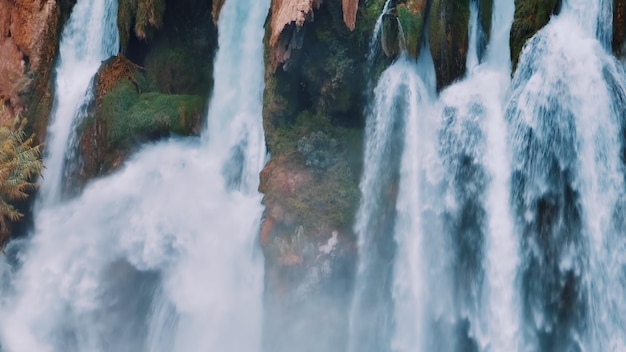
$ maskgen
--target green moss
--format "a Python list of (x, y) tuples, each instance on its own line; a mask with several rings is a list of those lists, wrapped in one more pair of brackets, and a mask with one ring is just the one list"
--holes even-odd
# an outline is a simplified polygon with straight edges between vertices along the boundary
[(129, 42), (131, 34), (131, 29), (133, 25), (137, 11), (137, 0), (118, 0), (118, 9), (117, 24), (119, 32), (120, 40), (120, 45), (123, 53), (125, 52)]
[(405, 35), (407, 51), (412, 57), (417, 58), (419, 55), (419, 51), (421, 46), (423, 29), (424, 29), (424, 12), (422, 11), (415, 12), (406, 6), (397, 6), (397, 15)]
[(133, 84), (128, 79), (120, 82), (108, 93), (102, 97), (102, 102), (96, 113), (95, 118), (104, 120), (107, 131), (107, 141), (111, 149), (122, 147), (137, 140), (154, 138), (171, 133), (186, 135), (192, 134), (205, 105), (205, 100), (202, 96), (188, 95), (170, 95), (158, 93), (149, 93), (139, 94)]
[(326, 133), (331, 133), (333, 129), (329, 119), (321, 115), (317, 115), (306, 110), (299, 113), (296, 118), (295, 123), (283, 123), (275, 127), (267, 140), (269, 148), (274, 156), (293, 154), (297, 151), (297, 144), (300, 139), (312, 133), (319, 131)]
[(290, 212), (294, 214), (300, 223), (307, 228), (320, 228), (325, 226), (344, 229), (349, 227), (353, 220), (359, 198), (358, 177), (360, 173), (361, 157), (361, 135), (359, 130), (333, 126), (327, 118), (305, 111), (299, 114), (296, 124), (279, 130), (282, 137), (279, 151), (287, 153), (292, 160), (307, 167), (312, 173), (314, 180), (298, 192), (284, 201)]
[[(165, 0), (138, 0), (137, 12), (135, 20), (135, 32), (139, 38), (144, 39), (148, 38), (147, 31), (159, 28), (162, 24), (166, 6)], [(145, 36), (141, 34), (145, 32)]]

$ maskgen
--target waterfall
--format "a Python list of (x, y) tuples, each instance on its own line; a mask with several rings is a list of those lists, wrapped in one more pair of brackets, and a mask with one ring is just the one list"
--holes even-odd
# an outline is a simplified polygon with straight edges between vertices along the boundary
[[(436, 260), (449, 260), (443, 274), (451, 279), (450, 287), (442, 287), (452, 293), (438, 292), (438, 299), (445, 299), (440, 312), (430, 317), (435, 336), (428, 346), (434, 350), (505, 351), (518, 351), (519, 316), (515, 286), (518, 253), (509, 208), (509, 154), (507, 150), (504, 108), (509, 84), (510, 68), (508, 34), (512, 25), (514, 6), (513, 1), (498, 1), (493, 4), (492, 29), (485, 56), (480, 64), (476, 66), (479, 41), (471, 33), (468, 60), (468, 72), (465, 79), (449, 87), (441, 93), (436, 108), (439, 112), (438, 151), (443, 174), (440, 180), (441, 192), (436, 198), (424, 198), (424, 202), (441, 205), (441, 236), (446, 237), (445, 250), (450, 252), (448, 259), (441, 256)], [(471, 2), (470, 31), (475, 28), (476, 4)], [(431, 232), (431, 238), (438, 235)], [(447, 320), (439, 317), (447, 315)]]
[(45, 180), (41, 189), (41, 200), (43, 205), (53, 204), (60, 200), (64, 181), (64, 170), (68, 151), (72, 150), (71, 144), (75, 143), (73, 134), (73, 130), (81, 118), (85, 115), (85, 111), (93, 96), (92, 87), (92, 80), (102, 62), (106, 59), (117, 53), (119, 46), (119, 35), (117, 27), (117, 0), (81, 0), (76, 3), (68, 21), (62, 32), (59, 50), (59, 63), (56, 69), (55, 96), (46, 143), (45, 158), (44, 163), (46, 167), (43, 176)]
[(479, 63), (479, 51), (478, 44), (480, 32), (478, 20), (478, 16), (479, 14), (477, 1), (472, 0), (470, 3), (470, 9), (469, 36), (468, 53), (467, 51), (466, 70), (467, 72), (471, 72)]
[(518, 69), (512, 83), (512, 95), (507, 107), (508, 130), (513, 152), (512, 197), (516, 228), (522, 252), (520, 270), (525, 349), (541, 351), (581, 351), (585, 350), (620, 351), (626, 349), (626, 284), (624, 251), (624, 197), (623, 132), (626, 107), (626, 79), (622, 66), (607, 52), (606, 31), (593, 25), (605, 19), (607, 1), (571, 1), (565, 1), (561, 13), (527, 43), (520, 58)]
[(420, 79), (416, 65), (404, 56), (383, 72), (374, 92), (375, 96), (372, 111), (367, 121), (364, 172), (360, 184), (362, 199), (354, 228), (359, 237), (359, 253), (360, 257), (351, 320), (350, 351), (388, 351), (393, 324), (391, 292), (393, 275), (393, 260), (396, 250), (393, 236), (396, 213), (395, 205), (400, 179), (400, 158), (405, 142), (404, 136), (407, 123), (414, 115), (420, 103), (428, 98), (428, 91)]
[(389, 11), (393, 0), (386, 0), (384, 4), (383, 8), (375, 23), (374, 28), (372, 33), (372, 37), (369, 44), (369, 49), (367, 58), (368, 68), (371, 68), (380, 51), (379, 47), (380, 38), (382, 34), (382, 29), (384, 17)]
[[(412, 197), (406, 198), (400, 193), (402, 180), (405, 173), (418, 170), (404, 170), (403, 149), (417, 147), (414, 138), (420, 123), (415, 117), (419, 114), (428, 115), (422, 108), (429, 106), (434, 94), (434, 68), (428, 46), (424, 44), (422, 57), (418, 64), (408, 57), (401, 26), (398, 22), (402, 52), (396, 61), (382, 73), (374, 90), (373, 101), (366, 111), (366, 117), (364, 173), (361, 178), (360, 186), (362, 197), (355, 221), (354, 230), (358, 237), (359, 258), (354, 296), (350, 316), (348, 351), (382, 352), (394, 350), (392, 343), (395, 326), (394, 292), (398, 283), (394, 278), (394, 259), (402, 248), (397, 246), (395, 235), (398, 217), (408, 218), (405, 212), (396, 205), (402, 201), (412, 203), (406, 206), (417, 206)], [(387, 1), (376, 23), (368, 57), (368, 63), (371, 67), (378, 47), (383, 18), (390, 9), (391, 1)], [(409, 295), (419, 294), (420, 288), (413, 286), (404, 288)]]
[(467, 61), (468, 75), (465, 79), (442, 92), (438, 101), (432, 100), (434, 85), (430, 53), (424, 49), (417, 64), (403, 56), (383, 73), (376, 88), (372, 111), (367, 120), (364, 171), (361, 182), (362, 199), (354, 229), (359, 236), (359, 267), (351, 321), (351, 351), (479, 350), (512, 351), (518, 347), (519, 315), (516, 309), (515, 279), (518, 257), (511, 217), (508, 211), (509, 156), (507, 152), (504, 108), (510, 73), (508, 34), (513, 20), (514, 1), (502, 1), (494, 4), (492, 33), (484, 60), (479, 64), (479, 32), (477, 3), (472, 2), (469, 28), (470, 44)]
[(423, 303), (431, 300), (433, 292), (442, 292), (434, 286), (445, 285), (445, 279), (431, 286), (430, 276), (441, 268), (437, 264), (430, 267), (430, 272), (423, 270), (431, 255), (436, 256), (433, 252), (427, 252), (433, 248), (440, 248), (438, 239), (430, 240), (427, 235), (439, 223), (428, 220), (433, 214), (432, 209), (426, 209), (424, 200), (432, 195), (431, 191), (424, 187), (427, 182), (424, 169), (431, 164), (436, 151), (432, 149), (435, 133), (435, 125), (432, 120), (435, 95), (434, 67), (430, 51), (425, 43), (421, 50), (422, 54), (416, 63), (410, 62), (412, 73), (406, 80), (408, 86), (413, 87), (408, 93), (401, 140), (404, 148), (400, 153), (399, 178), (397, 182), (397, 198), (395, 204), (396, 217), (392, 235), (397, 248), (393, 264), (393, 281), (392, 288), (394, 329), (391, 341), (391, 351), (408, 352), (425, 348), (424, 342), (427, 338), (427, 331), (424, 326), (424, 318), (429, 315), (433, 307)]
[(261, 198), (257, 191), (259, 173), (266, 158), (261, 119), (263, 80), (263, 26), (269, 7), (269, 1), (228, 0), (222, 9), (219, 25), (219, 47), (215, 62), (216, 81), (208, 115), (207, 129), (201, 138), (173, 139), (144, 148), (113, 175), (93, 182), (76, 199), (41, 209), (37, 215), (34, 232), (27, 249), (19, 253), (17, 271), (0, 307), (0, 344), (6, 352), (189, 351), (260, 351), (263, 274), (262, 255), (256, 241), (262, 211)]

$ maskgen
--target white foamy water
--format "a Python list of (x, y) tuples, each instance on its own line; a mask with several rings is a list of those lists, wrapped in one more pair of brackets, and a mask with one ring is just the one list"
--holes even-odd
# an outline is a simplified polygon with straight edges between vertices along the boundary
[(201, 139), (172, 140), (145, 147), (115, 174), (92, 183), (76, 199), (54, 206), (45, 206), (37, 215), (34, 233), (30, 242), (18, 256), (21, 262), (0, 308), (0, 343), (6, 352), (127, 351), (256, 351), (260, 350), (263, 279), (263, 262), (257, 239), (262, 207), (258, 188), (258, 176), (265, 158), (261, 111), (263, 82), (262, 42), (264, 22), (270, 1), (229, 0), (221, 11), (219, 46), (215, 63), (216, 81), (208, 119), (208, 129)]
[(68, 21), (61, 35), (59, 54), (59, 63), (56, 69), (55, 96), (52, 113), (46, 139), (44, 163), (46, 167), (43, 174), (45, 181), (41, 187), (40, 196), (43, 207), (60, 201), (66, 160), (66, 154), (74, 143), (73, 130), (79, 121), (85, 114), (85, 110), (92, 99), (92, 80), (102, 62), (117, 53), (119, 49), (119, 36), (117, 26), (117, 0), (82, 0), (77, 2)]

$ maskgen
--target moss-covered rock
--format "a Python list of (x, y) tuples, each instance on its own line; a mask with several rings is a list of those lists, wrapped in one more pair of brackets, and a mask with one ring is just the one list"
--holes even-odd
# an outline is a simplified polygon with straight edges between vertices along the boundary
[(402, 27), (405, 38), (406, 50), (412, 57), (417, 58), (423, 41), (423, 37), (426, 13), (427, 5), (427, 1), (423, 0), (407, 0), (406, 3), (400, 4), (396, 7), (395, 11)]
[(469, 0), (432, 0), (429, 16), (429, 40), (437, 77), (437, 87), (440, 89), (448, 85), (455, 80), (464, 75), (469, 38), (468, 33), (470, 9), (469, 6)]
[(92, 114), (80, 126), (82, 164), (81, 179), (89, 179), (114, 168), (135, 148), (143, 142), (158, 139), (171, 134), (186, 135), (197, 135), (201, 127), (201, 118), (206, 106), (206, 97), (201, 95), (190, 95), (168, 94), (153, 90), (154, 84), (147, 78), (144, 70), (121, 55), (107, 61), (100, 69), (95, 81), (96, 99)]
[[(353, 211), (359, 200), (350, 192), (358, 190), (358, 176), (360, 172), (361, 143), (345, 142), (359, 138), (344, 137), (350, 135), (360, 135), (363, 124), (363, 108), (366, 100), (365, 91), (367, 86), (366, 73), (369, 69), (364, 59), (367, 55), (373, 27), (385, 1), (368, 2), (358, 10), (355, 31), (350, 31), (345, 25), (340, 2), (324, 2), (313, 15), (314, 21), (304, 23), (302, 27), (283, 30), (281, 37), (292, 31), (301, 37), (301, 45), (292, 48), (289, 57), (275, 67), (273, 51), (278, 49), (270, 41), (272, 33), (268, 28), (266, 35), (266, 83), (264, 95), (264, 122), (267, 144), (273, 157), (272, 166), (277, 161), (297, 165), (311, 175), (311, 182), (294, 197), (276, 198), (272, 187), (265, 187), (266, 202), (272, 199), (290, 199), (281, 203), (280, 207), (296, 219), (295, 226), (305, 226), (305, 236), (328, 232), (330, 228), (341, 228), (350, 233), (349, 225), (352, 221)], [(332, 152), (326, 150), (323, 154), (337, 154), (337, 164), (325, 171), (338, 178), (318, 177), (312, 162), (307, 163), (297, 146), (318, 132), (338, 141), (342, 147)], [(335, 187), (340, 184), (347, 190), (353, 190), (346, 193)], [(325, 209), (331, 212), (313, 209)]]
[[(281, 230), (271, 233), (271, 237), (291, 234), (296, 226), (302, 226), (309, 235), (327, 234), (334, 230), (349, 233), (358, 200), (358, 175), (354, 173), (347, 153), (353, 140), (349, 130), (337, 130), (336, 134), (330, 134), (311, 124), (309, 127), (299, 126), (291, 131), (291, 135), (285, 137), (287, 146), (294, 145), (290, 152), (277, 155), (262, 172), (260, 191), (266, 195), (265, 204), (268, 209), (268, 214), (272, 214), (276, 208), (281, 209), (281, 216), (272, 221), (284, 223)], [(313, 132), (304, 133), (305, 129)]]
[[(354, 31), (345, 25), (342, 1), (324, 1), (302, 25), (291, 23), (283, 28), (277, 40), (273, 43), (271, 26), (266, 26), (265, 47), (266, 78), (263, 115), (266, 141), (272, 157), (262, 172), (260, 190), (264, 195), (265, 212), (261, 235), (266, 262), (266, 296), (269, 301), (266, 312), (266, 335), (278, 337), (268, 342), (264, 349), (279, 352), (291, 351), (298, 348), (296, 335), (303, 334), (316, 343), (308, 347), (315, 350), (333, 352), (346, 350), (341, 347), (347, 336), (347, 304), (334, 308), (338, 319), (331, 321), (326, 317), (322, 322), (304, 312), (313, 308), (315, 300), (300, 301), (296, 298), (316, 291), (316, 300), (330, 300), (334, 303), (350, 299), (350, 288), (332, 294), (333, 286), (347, 281), (319, 279), (313, 283), (308, 279), (320, 269), (320, 265), (332, 255), (333, 262), (325, 265), (325, 273), (350, 271), (354, 269), (355, 247), (351, 226), (359, 198), (358, 180), (361, 172), (362, 154), (361, 136), (370, 80), (376, 80), (367, 59), (375, 22), (383, 8), (384, 0), (360, 1)], [(305, 324), (328, 327), (324, 330), (291, 331), (294, 324), (303, 320), (295, 318), (302, 314), (308, 317)], [(338, 242), (336, 253), (322, 251), (330, 237)], [(389, 60), (381, 56), (374, 64), (387, 64)], [(271, 11), (267, 24), (271, 23), (276, 11)], [(285, 302), (293, 302), (285, 313)], [(341, 275), (343, 280), (350, 275)]]
[(95, 100), (89, 116), (81, 125), (79, 133), (81, 140), (79, 154), (81, 158), (77, 188), (84, 181), (114, 169), (143, 142), (156, 140), (174, 134), (186, 136), (199, 134), (206, 105), (212, 84), (213, 58), (217, 42), (217, 30), (212, 19), (213, 1), (195, 0), (119, 0), (118, 23), (122, 38), (122, 51), (126, 53), (106, 61), (100, 69), (95, 80)]
[(162, 136), (166, 136), (172, 133), (182, 135), (199, 134), (200, 120), (205, 104), (205, 98), (201, 96), (189, 95), (171, 95), (153, 92), (133, 95), (128, 82), (123, 82), (104, 97), (97, 117), (103, 118), (107, 122), (108, 142), (114, 148), (136, 141), (153, 140)]
[(560, 0), (515, 0), (515, 10), (514, 21), (512, 26), (510, 43), (513, 66), (516, 67), (522, 47), (526, 42), (531, 37), (544, 26), (547, 24), (552, 14), (556, 13), (560, 5)]

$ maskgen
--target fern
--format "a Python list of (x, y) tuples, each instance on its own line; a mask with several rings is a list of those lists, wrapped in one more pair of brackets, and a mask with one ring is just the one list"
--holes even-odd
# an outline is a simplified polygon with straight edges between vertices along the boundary
[(11, 203), (15, 201), (28, 198), (28, 192), (36, 188), (37, 184), (31, 181), (41, 174), (43, 167), (41, 159), (41, 146), (35, 144), (33, 135), (28, 136), (25, 131), (27, 120), (18, 115), (14, 120), (0, 123), (0, 248), (9, 235), (11, 223), (20, 220), (23, 215)]

